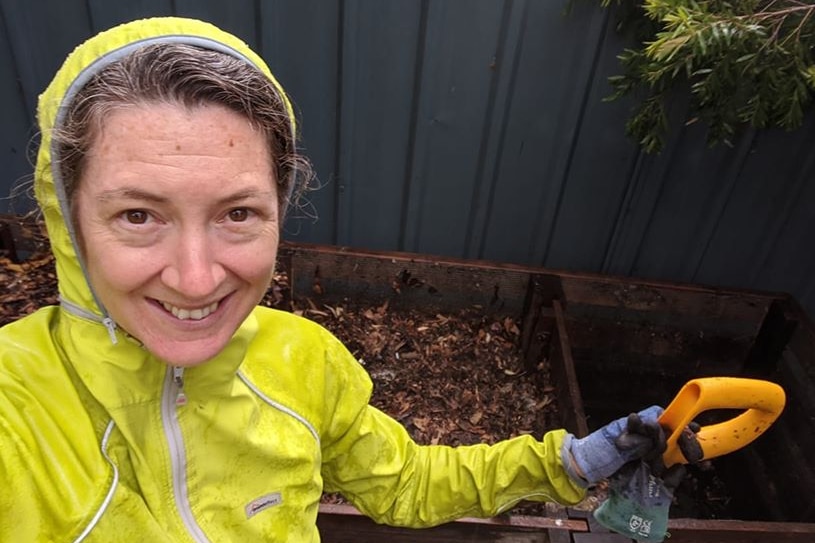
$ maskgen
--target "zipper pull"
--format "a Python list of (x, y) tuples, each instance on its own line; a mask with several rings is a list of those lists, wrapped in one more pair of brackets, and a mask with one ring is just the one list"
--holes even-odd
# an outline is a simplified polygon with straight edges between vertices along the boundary
[(116, 329), (116, 324), (111, 317), (105, 317), (102, 322), (106, 328), (108, 332), (111, 341), (113, 345), (116, 345), (118, 342), (115, 331)]
[(175, 402), (177, 406), (182, 406), (187, 404), (187, 398), (183, 390), (183, 374), (184, 368), (180, 367), (172, 367), (173, 377), (173, 381), (177, 388), (177, 393), (176, 402)]

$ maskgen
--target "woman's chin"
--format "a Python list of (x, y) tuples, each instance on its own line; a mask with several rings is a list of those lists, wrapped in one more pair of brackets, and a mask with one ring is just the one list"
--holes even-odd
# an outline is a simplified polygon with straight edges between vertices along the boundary
[(149, 341), (145, 343), (145, 347), (152, 354), (169, 365), (179, 367), (192, 367), (203, 364), (216, 356), (223, 350), (226, 345), (227, 341), (214, 341), (215, 338), (207, 338), (195, 341), (178, 342), (163, 342), (160, 344), (151, 345)]

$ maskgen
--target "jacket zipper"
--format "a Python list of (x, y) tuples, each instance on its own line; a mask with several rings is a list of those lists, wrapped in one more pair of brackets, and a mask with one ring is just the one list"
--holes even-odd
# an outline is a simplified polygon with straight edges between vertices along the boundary
[(105, 326), (112, 344), (117, 344), (118, 340), (116, 336), (116, 324), (110, 316), (101, 317), (72, 302), (60, 297), (60, 305), (68, 311), (68, 312), (85, 319), (101, 323)]
[(166, 373), (162, 401), (161, 415), (170, 455), (172, 483), (176, 506), (189, 535), (198, 543), (209, 543), (208, 539), (194, 518), (189, 501), (186, 476), (186, 454), (183, 438), (179, 424), (177, 409), (186, 404), (186, 396), (183, 390), (183, 368), (168, 367)]

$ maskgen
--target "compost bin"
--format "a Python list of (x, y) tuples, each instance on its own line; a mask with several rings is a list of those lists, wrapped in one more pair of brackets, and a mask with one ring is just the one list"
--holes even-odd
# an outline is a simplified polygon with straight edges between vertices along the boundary
[[(811, 492), (815, 476), (815, 327), (794, 299), (785, 294), (739, 290), (556, 271), (524, 266), (434, 258), (422, 255), (370, 252), (333, 247), (285, 243), (280, 252), (280, 266), (288, 278), (281, 304), (304, 305), (303, 299), (317, 307), (380, 307), (386, 303), (390, 311), (422, 311), (431, 315), (474, 308), (498, 321), (507, 316), (519, 323), (518, 352), (528, 372), (539, 371), (544, 360), (555, 388), (560, 425), (581, 436), (620, 415), (653, 404), (666, 405), (686, 381), (695, 377), (732, 376), (761, 378), (781, 384), (787, 395), (787, 407), (773, 426), (754, 443), (737, 452), (694, 466), (678, 491), (669, 526), (672, 542), (815, 541), (815, 499)], [(325, 504), (319, 521), (325, 542), (366, 541), (451, 541), (578, 542), (629, 541), (621, 536), (604, 532), (587, 510), (549, 507), (542, 516), (510, 515), (487, 520), (468, 519), (433, 529), (417, 531), (375, 525), (346, 505)], [(427, 382), (423, 387), (429, 391), (438, 384)]]

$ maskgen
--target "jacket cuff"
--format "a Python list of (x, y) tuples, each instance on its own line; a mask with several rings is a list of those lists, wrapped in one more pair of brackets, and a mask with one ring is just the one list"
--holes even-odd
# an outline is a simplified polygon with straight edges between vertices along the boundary
[(572, 441), (576, 438), (572, 433), (567, 433), (564, 437), (561, 447), (560, 454), (562, 463), (566, 472), (575, 484), (584, 489), (588, 488), (590, 485), (589, 481), (579, 475), (574, 457), (571, 450)]

